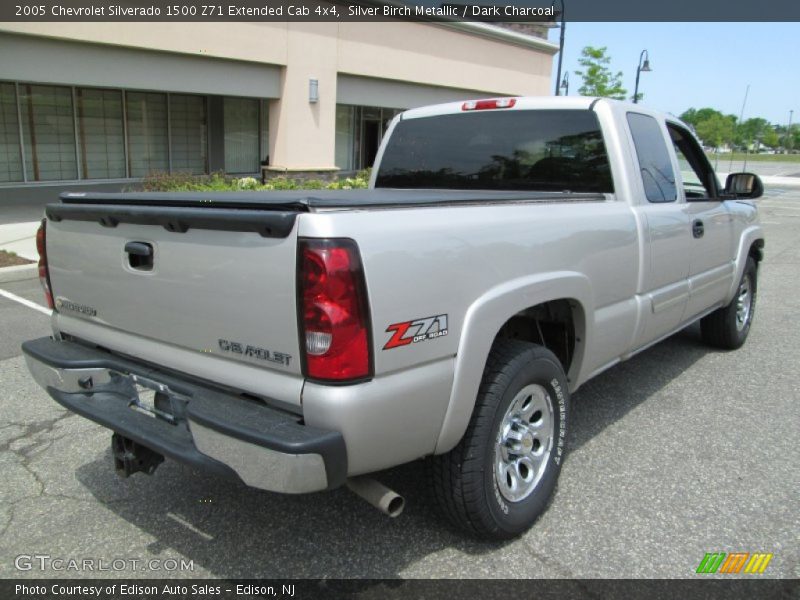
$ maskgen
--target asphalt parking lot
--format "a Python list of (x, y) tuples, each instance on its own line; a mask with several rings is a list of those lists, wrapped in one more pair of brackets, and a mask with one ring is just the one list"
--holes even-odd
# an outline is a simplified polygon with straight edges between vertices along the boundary
[[(0, 472), (0, 577), (283, 577), (524, 578), (554, 577), (671, 578), (691, 577), (706, 552), (769, 552), (775, 555), (762, 577), (800, 578), (800, 451), (800, 318), (800, 191), (770, 190), (760, 202), (767, 236), (766, 259), (760, 273), (758, 307), (749, 340), (739, 352), (720, 352), (703, 347), (693, 326), (589, 382), (574, 395), (570, 451), (554, 501), (535, 527), (520, 539), (504, 544), (483, 544), (465, 538), (439, 520), (425, 486), (422, 464), (416, 463), (381, 474), (379, 478), (405, 495), (408, 507), (399, 519), (389, 519), (346, 490), (296, 497), (261, 492), (208, 476), (168, 460), (151, 478), (140, 474), (123, 481), (113, 473), (108, 431), (60, 408), (30, 379), (19, 351), (21, 341), (50, 333), (46, 315), (0, 295)], [(67, 559), (162, 561), (160, 571), (133, 567), (95, 573), (15, 568), (16, 557), (35, 554)], [(1, 284), (4, 291), (41, 304), (38, 280)], [(171, 571), (169, 559), (191, 564), (192, 569)]]

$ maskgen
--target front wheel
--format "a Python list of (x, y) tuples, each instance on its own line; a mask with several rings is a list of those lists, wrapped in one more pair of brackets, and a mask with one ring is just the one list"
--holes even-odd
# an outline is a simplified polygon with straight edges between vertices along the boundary
[(569, 396), (565, 374), (559, 361), (553, 353), (540, 346), (515, 340), (498, 339), (490, 353), (470, 424), (460, 443), (447, 454), (434, 457), (431, 462), (432, 486), (438, 503), (445, 514), (455, 525), (479, 537), (494, 539), (509, 539), (527, 530), (544, 510), (554, 491), (565, 453)]
[(701, 320), (701, 334), (704, 341), (709, 344), (724, 349), (736, 349), (742, 346), (748, 335), (755, 311), (757, 294), (757, 266), (755, 261), (752, 257), (748, 257), (742, 277), (734, 297), (728, 305), (715, 311)]

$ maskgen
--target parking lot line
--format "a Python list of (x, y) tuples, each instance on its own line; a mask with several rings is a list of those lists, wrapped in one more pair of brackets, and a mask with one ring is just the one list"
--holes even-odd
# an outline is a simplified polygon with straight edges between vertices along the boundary
[(52, 314), (51, 310), (31, 301), (12, 293), (2, 289), (0, 289), (0, 295), (8, 299), (38, 311), (48, 316)]

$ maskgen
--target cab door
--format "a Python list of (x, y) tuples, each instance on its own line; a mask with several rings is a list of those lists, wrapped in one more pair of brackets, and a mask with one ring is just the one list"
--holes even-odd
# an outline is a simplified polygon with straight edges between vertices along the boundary
[(635, 162), (639, 175), (635, 182), (640, 189), (638, 202), (634, 206), (634, 210), (642, 221), (645, 235), (641, 249), (643, 261), (639, 292), (643, 306), (640, 324), (633, 347), (638, 348), (663, 337), (679, 326), (685, 310), (689, 287), (688, 282), (691, 240), (690, 220), (682, 197), (678, 194), (673, 157), (668, 144), (663, 121), (645, 112), (630, 112), (626, 114)]
[(678, 123), (666, 122), (677, 160), (678, 193), (685, 201), (685, 209), (691, 225), (690, 256), (688, 279), (689, 293), (682, 321), (688, 321), (724, 301), (731, 286), (734, 275), (733, 219), (726, 204), (720, 197), (719, 184), (708, 160), (693, 135)]

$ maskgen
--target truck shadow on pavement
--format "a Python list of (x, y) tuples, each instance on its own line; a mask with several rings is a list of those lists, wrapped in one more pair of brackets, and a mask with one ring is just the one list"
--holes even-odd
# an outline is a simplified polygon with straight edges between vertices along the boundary
[[(440, 519), (426, 485), (424, 464), (420, 461), (377, 474), (377, 478), (407, 497), (405, 513), (395, 520), (385, 516), (345, 489), (309, 495), (289, 496), (251, 489), (242, 484), (210, 476), (169, 460), (151, 477), (138, 475), (122, 481), (115, 476), (108, 452), (77, 468), (76, 477), (99, 502), (154, 541), (140, 547), (130, 546), (131, 556), (193, 560), (194, 572), (173, 573), (174, 577), (201, 576), (232, 578), (394, 578), (419, 560), (446, 549), (475, 556), (501, 549), (504, 544), (479, 542), (463, 536)], [(570, 449), (576, 450), (662, 390), (669, 383), (710, 351), (699, 339), (699, 328), (694, 325), (590, 381), (573, 396)], [(451, 571), (446, 560), (435, 568), (437, 577), (447, 577)], [(498, 576), (491, 573), (474, 572), (471, 577)], [(569, 476), (569, 459), (561, 476)], [(413, 577), (427, 576), (411, 569)]]

